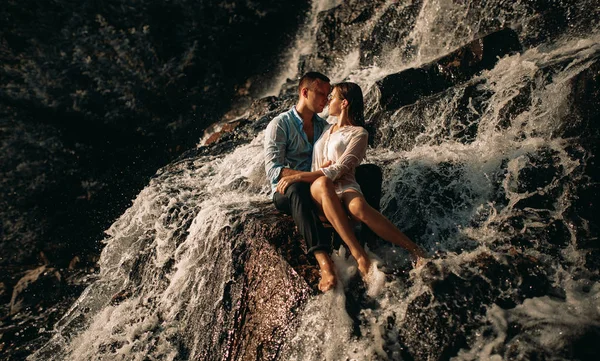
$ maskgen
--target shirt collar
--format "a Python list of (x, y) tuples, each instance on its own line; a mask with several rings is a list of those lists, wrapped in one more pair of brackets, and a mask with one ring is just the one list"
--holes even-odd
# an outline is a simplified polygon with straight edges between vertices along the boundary
[[(296, 120), (300, 126), (303, 126), (303, 122), (304, 123), (302, 118), (296, 109), (295, 105), (293, 106), (292, 107), (292, 113)], [(315, 113), (313, 116), (313, 124), (316, 123), (320, 122), (321, 118)]]
[(303, 125), (303, 120), (298, 112), (295, 107), (295, 104), (292, 108), (292, 112), (298, 124), (301, 126)]

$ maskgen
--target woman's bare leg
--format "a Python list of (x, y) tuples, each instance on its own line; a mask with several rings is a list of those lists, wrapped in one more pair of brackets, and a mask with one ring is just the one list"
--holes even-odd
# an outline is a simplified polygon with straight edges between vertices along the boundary
[(370, 261), (365, 251), (359, 243), (350, 224), (347, 214), (342, 205), (339, 198), (335, 192), (334, 186), (332, 181), (326, 177), (321, 177), (311, 184), (311, 194), (315, 202), (336, 231), (349, 248), (351, 253), (358, 263), (358, 268), (363, 277), (366, 276), (370, 267)]
[(400, 246), (406, 249), (417, 258), (417, 263), (422, 258), (426, 257), (425, 252), (411, 240), (383, 215), (369, 205), (361, 194), (355, 191), (347, 191), (342, 194), (342, 200), (346, 208), (352, 217), (366, 224), (374, 232), (380, 237), (385, 240)]

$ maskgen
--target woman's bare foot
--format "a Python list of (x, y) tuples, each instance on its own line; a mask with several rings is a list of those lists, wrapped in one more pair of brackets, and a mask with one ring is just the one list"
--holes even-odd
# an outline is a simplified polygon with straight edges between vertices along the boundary
[(420, 257), (418, 256), (414, 258), (414, 268), (419, 268), (426, 264), (428, 260), (428, 258), (424, 257)]
[(318, 287), (320, 291), (325, 292), (331, 289), (336, 286), (337, 280), (335, 273), (331, 270), (321, 269), (321, 279), (319, 283)]

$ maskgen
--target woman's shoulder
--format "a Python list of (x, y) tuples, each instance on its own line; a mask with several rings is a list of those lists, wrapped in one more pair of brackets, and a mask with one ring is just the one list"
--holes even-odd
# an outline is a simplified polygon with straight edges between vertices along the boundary
[(368, 132), (367, 131), (364, 127), (358, 126), (350, 126), (346, 127), (350, 129), (347, 130), (352, 133), (353, 136), (368, 136)]

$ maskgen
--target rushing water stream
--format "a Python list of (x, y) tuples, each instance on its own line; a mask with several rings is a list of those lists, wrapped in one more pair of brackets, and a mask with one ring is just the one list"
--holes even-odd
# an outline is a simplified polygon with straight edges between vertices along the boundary
[[(379, 121), (375, 146), (368, 151), (367, 162), (380, 165), (384, 171), (383, 213), (435, 257), (426, 267), (391, 277), (378, 272), (366, 290), (362, 309), (352, 314), (346, 308), (349, 289), (357, 269), (342, 247), (333, 254), (342, 283), (334, 291), (309, 298), (298, 312), (295, 322), (275, 360), (399, 360), (411, 353), (414, 359), (505, 360), (549, 359), (560, 360), (593, 355), (581, 349), (600, 337), (600, 289), (598, 270), (588, 267), (589, 250), (580, 244), (595, 241), (593, 220), (577, 214), (580, 191), (589, 185), (593, 156), (579, 135), (570, 130), (579, 121), (573, 114), (573, 80), (600, 62), (600, 32), (591, 25), (585, 33), (570, 31), (581, 26), (585, 13), (597, 11), (593, 1), (583, 2), (566, 14), (566, 26), (546, 42), (540, 35), (545, 22), (526, 2), (491, 2), (427, 0), (378, 2), (367, 19), (340, 31), (348, 46), (333, 53), (320, 69), (329, 73), (333, 81), (350, 80), (361, 84), (367, 97), (368, 120)], [(268, 204), (268, 190), (263, 167), (262, 131), (253, 140), (227, 152), (184, 159), (161, 170), (108, 232), (98, 281), (91, 285), (56, 327), (56, 336), (30, 359), (113, 360), (230, 360), (223, 335), (239, 326), (229, 310), (239, 300), (233, 256), (240, 241), (229, 241), (225, 235)], [(396, 110), (385, 111), (377, 104), (377, 83), (383, 76), (432, 61), (479, 36), (505, 26), (515, 29), (526, 46), (524, 52), (499, 59), (495, 67), (445, 91)], [(470, 304), (469, 288), (451, 300), (432, 292), (431, 280), (454, 275), (490, 280), (484, 266), (474, 267), (483, 257), (509, 269), (515, 254), (534, 263), (537, 274), (543, 275), (551, 291), (512, 303)], [(422, 309), (449, 310), (459, 304), (467, 315), (439, 314), (439, 318), (467, 320), (448, 329), (465, 336), (458, 352), (447, 355), (425, 350), (415, 351), (420, 342), (442, 343), (446, 336), (437, 329), (411, 329), (415, 305), (426, 294), (432, 294), (432, 301)], [(281, 77), (292, 77), (299, 61), (314, 65), (308, 57), (317, 51), (324, 12), (335, 11), (337, 2), (316, 2), (290, 54), (289, 72)], [(391, 14), (405, 14), (390, 23), (389, 40), (377, 39), (382, 45), (377, 57), (363, 57), (358, 45)], [(406, 252), (382, 243), (370, 251), (379, 263), (400, 269), (410, 268)], [(497, 300), (512, 298), (529, 275), (525, 274), (498, 292)]]

